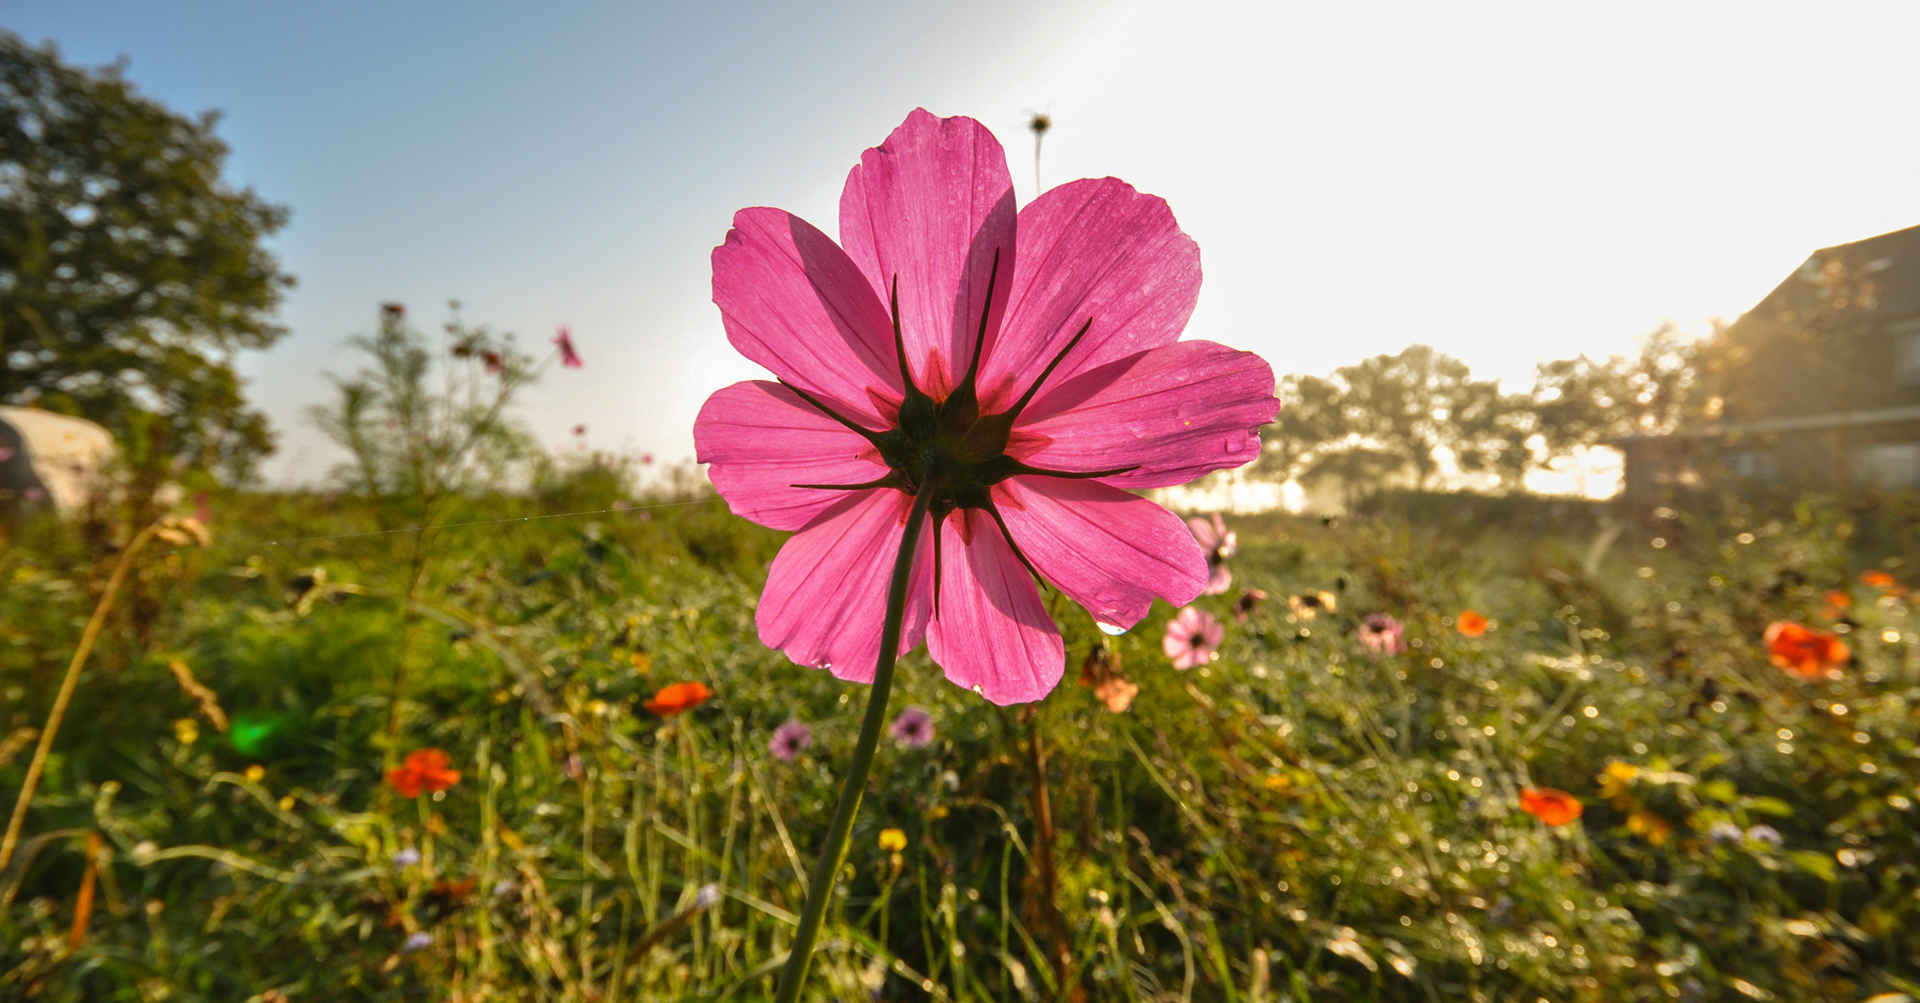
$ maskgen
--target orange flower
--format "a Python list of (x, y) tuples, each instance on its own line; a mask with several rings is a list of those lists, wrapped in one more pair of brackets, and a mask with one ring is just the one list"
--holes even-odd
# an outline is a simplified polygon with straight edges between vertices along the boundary
[(1853, 602), (1849, 593), (1838, 590), (1827, 590), (1823, 597), (1828, 609), (1829, 616), (1838, 616), (1840, 612), (1850, 608)]
[(388, 772), (386, 779), (389, 786), (403, 797), (414, 798), (425, 792), (438, 792), (446, 790), (459, 781), (461, 772), (449, 769), (450, 760), (446, 752), (436, 748), (422, 748), (409, 753), (401, 767)]
[(704, 684), (697, 682), (682, 682), (669, 685), (661, 689), (651, 698), (644, 702), (645, 709), (662, 717), (672, 717), (699, 706), (712, 696), (713, 692)]
[(1520, 805), (1522, 810), (1536, 817), (1549, 826), (1564, 825), (1580, 817), (1583, 810), (1583, 804), (1567, 791), (1553, 788), (1525, 788), (1520, 791)]
[(1473, 638), (1481, 636), (1488, 630), (1489, 622), (1486, 617), (1469, 608), (1458, 615), (1456, 625), (1459, 633), (1467, 637)]
[(1895, 580), (1891, 574), (1880, 570), (1870, 570), (1863, 573), (1861, 577), (1862, 583), (1874, 588), (1885, 590), (1893, 589), (1896, 585)]
[(1768, 626), (1763, 636), (1772, 664), (1805, 679), (1818, 679), (1842, 665), (1850, 658), (1850, 649), (1835, 634), (1814, 630), (1794, 622), (1776, 621)]

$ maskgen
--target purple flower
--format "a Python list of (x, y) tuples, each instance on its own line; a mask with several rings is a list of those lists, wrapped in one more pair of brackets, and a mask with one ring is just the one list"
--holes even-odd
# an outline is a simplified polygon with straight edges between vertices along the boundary
[(1783, 844), (1783, 839), (1780, 833), (1774, 828), (1765, 824), (1759, 824), (1748, 829), (1746, 833), (1747, 839), (1757, 842), (1764, 843), (1777, 848)]
[(1171, 659), (1174, 668), (1184, 670), (1210, 663), (1218, 657), (1217, 650), (1224, 638), (1224, 626), (1208, 613), (1191, 607), (1180, 609), (1176, 617), (1168, 622), (1163, 641), (1163, 651)]
[(424, 949), (432, 945), (433, 939), (431, 932), (419, 931), (408, 936), (402, 946), (403, 951), (410, 952)]
[(391, 858), (394, 865), (402, 868), (414, 866), (420, 863), (422, 858), (421, 852), (417, 848), (408, 847), (395, 852)]
[(811, 746), (813, 738), (810, 726), (797, 720), (790, 720), (775, 728), (769, 743), (769, 751), (775, 758), (790, 762), (795, 760)]
[(919, 749), (928, 746), (934, 739), (934, 728), (931, 716), (925, 709), (915, 706), (910, 706), (902, 711), (890, 725), (889, 732), (896, 744), (904, 748)]
[(1383, 613), (1371, 613), (1363, 618), (1357, 632), (1362, 646), (1375, 657), (1398, 654), (1407, 650), (1403, 625), (1390, 615)]
[(566, 368), (581, 368), (583, 363), (571, 338), (569, 328), (562, 326), (553, 340), (561, 359), (562, 366)]
[(1743, 834), (1739, 826), (1727, 821), (1723, 821), (1713, 824), (1707, 834), (1710, 842), (1726, 844), (1737, 843), (1741, 841)]

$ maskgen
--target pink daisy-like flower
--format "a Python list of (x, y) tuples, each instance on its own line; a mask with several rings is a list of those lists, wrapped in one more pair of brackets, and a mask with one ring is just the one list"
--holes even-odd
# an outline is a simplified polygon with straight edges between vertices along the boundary
[(917, 496), (925, 495), (929, 528), (916, 543), (899, 650), (925, 642), (950, 680), (1002, 705), (1039, 699), (1059, 682), (1065, 661), (1061, 639), (1033, 580), (1041, 576), (1112, 628), (1137, 624), (1156, 595), (1183, 605), (1208, 584), (1206, 557), (1179, 517), (1132, 493), (1247, 463), (1259, 454), (1258, 428), (1277, 414), (1271, 369), (1257, 356), (1208, 342), (1179, 342), (1201, 282), (1198, 252), (1163, 202), (1112, 178), (1071, 182), (1048, 191), (1016, 214), (1011, 178), (999, 142), (976, 120), (915, 112), (849, 174), (840, 203), (840, 242), (780, 209), (746, 208), (713, 256), (714, 294), (731, 344), (778, 378), (727, 386), (708, 399), (694, 426), (698, 458), (735, 514), (776, 529), (797, 531), (774, 559), (756, 617), (761, 640), (800, 664), (827, 668), (841, 678), (870, 683), (879, 652), (889, 574)]
[(1184, 670), (1213, 662), (1217, 657), (1217, 650), (1224, 637), (1224, 625), (1205, 611), (1189, 607), (1181, 610), (1168, 624), (1163, 640), (1163, 651), (1172, 661), (1174, 668)]
[(560, 357), (561, 365), (566, 368), (583, 368), (583, 362), (576, 349), (567, 327), (562, 326), (553, 340)]
[(923, 708), (911, 706), (902, 711), (889, 726), (889, 732), (895, 743), (904, 748), (915, 749), (924, 748), (932, 743), (934, 736), (934, 724), (930, 713)]
[(1407, 648), (1404, 638), (1404, 626), (1389, 614), (1376, 612), (1369, 614), (1362, 619), (1357, 631), (1358, 638), (1363, 648), (1376, 657), (1403, 653)]
[(1227, 529), (1220, 515), (1214, 512), (1209, 519), (1196, 516), (1186, 520), (1190, 531), (1205, 553), (1209, 571), (1209, 581), (1202, 594), (1224, 594), (1231, 585), (1231, 573), (1225, 562), (1237, 552), (1237, 534)]
[(789, 720), (775, 729), (769, 743), (769, 752), (778, 759), (790, 762), (795, 760), (811, 746), (813, 738), (811, 727), (797, 720)]

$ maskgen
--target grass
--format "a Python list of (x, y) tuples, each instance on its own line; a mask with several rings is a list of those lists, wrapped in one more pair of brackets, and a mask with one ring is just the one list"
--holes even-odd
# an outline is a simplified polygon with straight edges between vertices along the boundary
[[(1920, 629), (1905, 596), (1859, 583), (1870, 566), (1912, 581), (1911, 542), (1870, 542), (1839, 509), (1807, 504), (1791, 516), (1654, 520), (1597, 549), (1595, 513), (1511, 504), (1497, 517), (1444, 501), (1337, 524), (1275, 516), (1239, 520), (1233, 591), (1196, 602), (1228, 624), (1219, 660), (1178, 673), (1159, 650), (1166, 605), (1125, 636), (1105, 639), (1071, 603), (1053, 603), (1068, 645), (1067, 679), (1043, 704), (998, 709), (943, 681), (922, 650), (902, 660), (892, 706), (929, 709), (937, 738), (921, 750), (883, 744), (813, 971), (817, 998), (984, 1000), (1844, 1000), (1920, 991), (1920, 774), (1913, 707), (1920, 706)], [(453, 501), (418, 542), (399, 513), (339, 498), (239, 495), (215, 500), (212, 546), (159, 550), (139, 564), (76, 693), (0, 895), (0, 998), (48, 1000), (752, 1000), (770, 995), (866, 693), (762, 648), (752, 626), (758, 590), (779, 540), (699, 496), (651, 496), (615, 512), (607, 495)], [(0, 789), (17, 790), (39, 726), (115, 555), (78, 531), (38, 525), (0, 553)], [(1776, 618), (1841, 628), (1854, 658), (1836, 678), (1809, 683), (1769, 665), (1760, 634)], [(409, 749), (447, 749), (462, 778), (445, 792), (405, 800), (381, 780)], [(1118, 714), (1075, 680), (1083, 661), (1103, 644), (1140, 693)], [(1586, 806), (1576, 823), (1550, 828), (1517, 807), (1525, 787), (1562, 787)], [(1408, 653), (1372, 659), (1355, 643), (1355, 624), (1377, 610), (1407, 624)], [(662, 719), (641, 706), (658, 688), (687, 679), (717, 694), (689, 713)], [(789, 718), (812, 725), (815, 744), (794, 763), (770, 755), (768, 737)], [(1325, 589), (1338, 607), (1305, 619), (1284, 598)], [(1452, 617), (1470, 607), (1495, 621), (1484, 637), (1461, 637)], [(1272, 594), (1244, 623), (1231, 614), (1243, 586)], [(402, 666), (409, 683), (389, 741), (390, 695)], [(97, 885), (84, 926), (73, 921), (88, 880)], [(903, 850), (879, 845), (886, 828), (905, 833)], [(1829, 589), (1852, 603), (1829, 616)]]

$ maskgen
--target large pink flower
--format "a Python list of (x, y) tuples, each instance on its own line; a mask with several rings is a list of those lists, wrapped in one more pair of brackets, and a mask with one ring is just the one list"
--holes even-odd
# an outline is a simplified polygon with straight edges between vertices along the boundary
[(697, 455), (735, 514), (776, 529), (797, 531), (776, 555), (756, 616), (761, 639), (796, 662), (871, 682), (879, 647), (888, 578), (916, 492), (930, 494), (929, 527), (917, 546), (901, 639), (902, 653), (925, 641), (950, 680), (1001, 704), (1038, 700), (1062, 677), (1064, 648), (1033, 579), (1041, 576), (1108, 626), (1128, 628), (1144, 617), (1156, 595), (1183, 605), (1209, 583), (1206, 556), (1180, 519), (1130, 490), (1178, 484), (1255, 458), (1258, 428), (1277, 414), (1271, 370), (1259, 357), (1207, 342), (1179, 342), (1201, 283), (1198, 252), (1163, 202), (1112, 178), (1071, 182), (1048, 191), (1017, 213), (1003, 150), (980, 122), (914, 111), (883, 145), (867, 151), (848, 177), (840, 204), (840, 243), (789, 213), (768, 207), (742, 210), (713, 258), (713, 290), (731, 344), (778, 379), (737, 383), (710, 397), (695, 423)]

